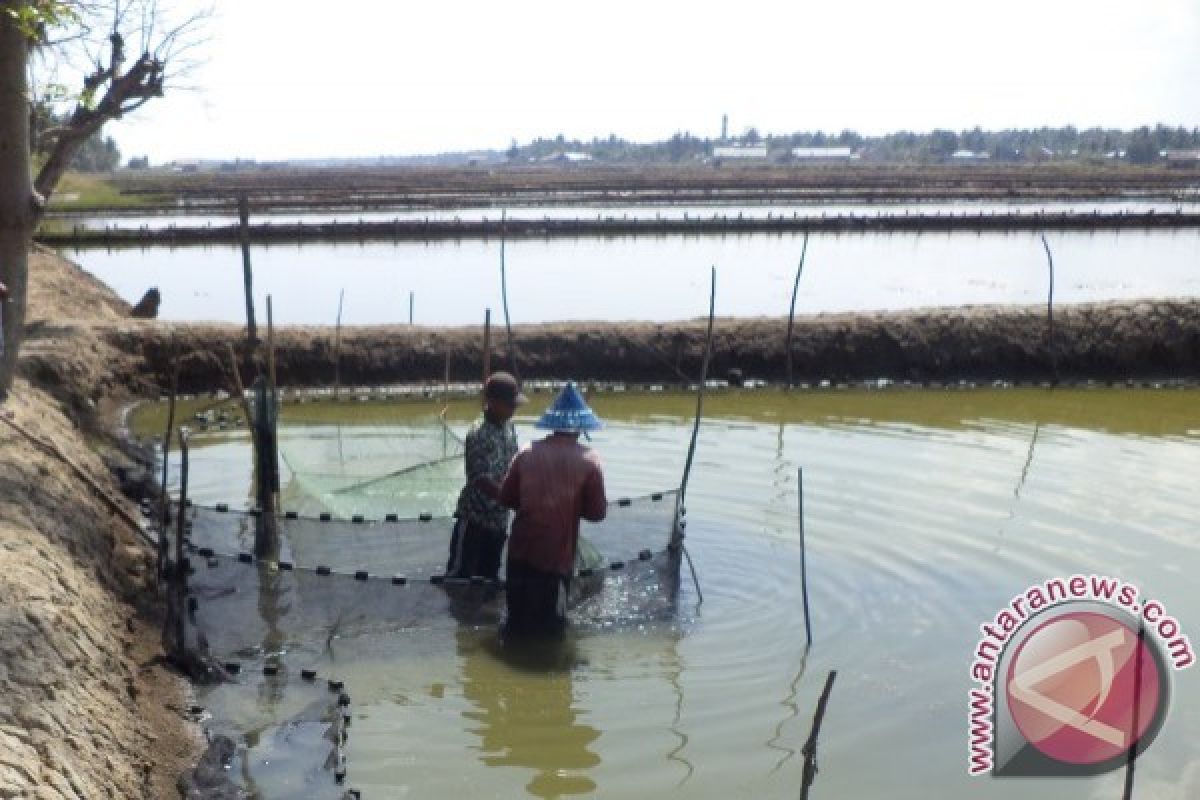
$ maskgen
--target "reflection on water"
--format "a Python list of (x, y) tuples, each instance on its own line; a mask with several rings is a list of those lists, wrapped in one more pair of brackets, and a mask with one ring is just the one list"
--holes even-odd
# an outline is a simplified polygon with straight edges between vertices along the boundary
[(600, 763), (600, 756), (590, 748), (601, 732), (586, 723), (587, 711), (576, 707), (572, 677), (578, 655), (572, 641), (500, 645), (492, 631), (485, 634), (460, 627), (455, 634), (461, 664), (460, 679), (463, 696), (474, 707), (461, 715), (468, 720), (469, 730), (479, 737), (479, 760), (488, 767), (515, 767), (534, 772), (525, 789), (532, 796), (548, 798), (592, 793), (597, 787), (587, 772)]
[[(537, 797), (796, 798), (803, 745), (825, 674), (840, 671), (822, 731), (817, 796), (835, 798), (981, 797), (1083, 800), (1120, 796), (1119, 775), (1071, 781), (968, 779), (966, 772), (966, 690), (978, 626), (1029, 583), (1077, 572), (1121, 576), (1163, 601), (1195, 641), (1200, 609), (1193, 578), (1200, 563), (1195, 476), (1200, 473), (1200, 396), (1193, 390), (730, 392), (710, 395), (689, 494), (688, 542), (705, 594), (701, 607), (686, 580), (679, 598), (689, 624), (579, 628), (557, 660), (530, 668), (497, 648), (495, 631), (437, 619), (393, 633), (336, 640), (319, 667), (335, 666), (355, 695), (356, 718), (350, 744), (350, 783), (371, 797)], [(686, 396), (593, 395), (592, 404), (611, 424), (594, 438), (615, 496), (661, 488), (679, 479), (694, 403)], [(1200, 736), (1200, 678), (1192, 670), (1172, 675), (1174, 703), (1162, 733), (1138, 764), (1138, 780), (1167, 798), (1190, 797), (1183, 782)], [(321, 432), (339, 415), (348, 432), (432, 420), (441, 405), (431, 403), (287, 407), (287, 436)], [(216, 434), (210, 447), (193, 440), (193, 493), (201, 503), (246, 496), (249, 454), (231, 434)], [(805, 652), (796, 527), (796, 469), (804, 467), (807, 552), (814, 645)], [(469, 402), (451, 407), (450, 418), (460, 427), (472, 411)], [(521, 437), (529, 438), (532, 416), (518, 419)], [(452, 475), (443, 491), (458, 490)]]

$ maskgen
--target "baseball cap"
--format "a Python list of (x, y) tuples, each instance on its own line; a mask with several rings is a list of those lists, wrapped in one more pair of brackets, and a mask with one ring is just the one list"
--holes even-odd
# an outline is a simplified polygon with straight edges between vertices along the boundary
[(520, 405), (527, 402), (527, 397), (522, 393), (514, 376), (506, 372), (495, 372), (490, 375), (485, 385), (484, 394), (488, 399), (496, 399), (507, 402), (513, 405)]

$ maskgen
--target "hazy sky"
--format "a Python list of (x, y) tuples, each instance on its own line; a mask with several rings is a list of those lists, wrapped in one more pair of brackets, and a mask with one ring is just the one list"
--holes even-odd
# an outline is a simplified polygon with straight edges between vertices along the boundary
[(735, 133), (753, 125), (763, 132), (854, 129), (863, 132), (1061, 125), (1131, 127), (1155, 122), (1200, 127), (1200, 0), (1010, 0), (986, 3), (951, 0), (708, 3), (611, 0), (601, 3), (525, 2), (398, 2), (394, 0), (215, 0), (202, 66), (186, 79), (198, 90), (171, 93), (109, 129), (126, 156), (148, 154), (153, 162), (196, 157), (267, 159), (421, 153), (506, 146), (544, 134), (586, 138), (611, 134), (634, 140), (660, 139), (680, 130), (715, 137), (725, 112)]

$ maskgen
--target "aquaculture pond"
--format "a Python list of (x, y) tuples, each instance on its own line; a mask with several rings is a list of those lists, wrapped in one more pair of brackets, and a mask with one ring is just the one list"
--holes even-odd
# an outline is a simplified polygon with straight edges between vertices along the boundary
[[(700, 317), (708, 308), (709, 267), (718, 268), (717, 314), (724, 316), (786, 316), (804, 234), (769, 234), (528, 239), (507, 242), (505, 249), (509, 300), (514, 324), (570, 320), (670, 320)], [(413, 322), (424, 325), (480, 324), (486, 306), (498, 315), (502, 307), (499, 240), (312, 243), (251, 247), (255, 295), (260, 317), (269, 293), (278, 324), (334, 324), (343, 296), (342, 323), (350, 325), (409, 322), (411, 297)], [(1049, 278), (1045, 251), (1038, 236), (1029, 232), (813, 235), (810, 239), (797, 304), (798, 313), (897, 309), (970, 304), (1040, 304), (1046, 301)], [(1071, 303), (1158, 297), (1186, 298), (1200, 295), (1200, 233), (1193, 229), (1147, 231), (1051, 232), (1046, 235), (1055, 259), (1055, 303)], [(237, 246), (67, 250), (67, 254), (134, 304), (152, 285), (162, 291), (161, 317), (169, 320), (242, 322), (245, 318), (242, 258)], [(766, 214), (768, 209), (746, 209), (746, 213)]]
[[(1194, 389), (723, 391), (709, 396), (687, 500), (688, 541), (704, 602), (685, 573), (675, 617), (630, 625), (581, 626), (553, 656), (533, 664), (507, 656), (492, 625), (464, 625), (444, 616), (359, 636), (336, 637), (304, 663), (343, 678), (354, 700), (346, 783), (369, 797), (796, 798), (801, 782), (803, 746), (826, 674), (838, 672), (821, 733), (815, 798), (1118, 798), (1123, 776), (1010, 780), (968, 777), (967, 698), (979, 628), (1029, 585), (1077, 573), (1119, 576), (1161, 602), (1189, 634), (1199, 630), (1200, 506), (1200, 393)], [(611, 496), (638, 495), (677, 486), (691, 429), (694, 398), (676, 394), (592, 393), (590, 401), (609, 426), (592, 439), (603, 457)], [(282, 413), (281, 450), (342, 459), (365, 453), (375, 458), (413, 431), (434, 429), (443, 402), (288, 402)], [(1182, 800), (1200, 791), (1200, 685), (1195, 668), (1171, 674), (1171, 706), (1159, 737), (1137, 763), (1137, 797)], [(199, 504), (246, 505), (253, 469), (244, 431), (211, 429), (192, 438), (190, 495)], [(283, 711), (275, 694), (259, 692), (239, 711), (251, 727), (249, 760), (275, 758), (256, 732)], [(451, 503), (462, 479), (454, 464), (405, 497), (409, 511)], [(797, 470), (802, 472), (813, 645), (805, 650), (797, 513)], [(130, 420), (135, 433), (161, 434), (162, 406), (139, 409)], [(459, 399), (446, 412), (452, 429), (465, 430), (475, 403)], [(525, 442), (548, 395), (536, 394), (517, 428)], [(200, 403), (183, 403), (185, 420)]]

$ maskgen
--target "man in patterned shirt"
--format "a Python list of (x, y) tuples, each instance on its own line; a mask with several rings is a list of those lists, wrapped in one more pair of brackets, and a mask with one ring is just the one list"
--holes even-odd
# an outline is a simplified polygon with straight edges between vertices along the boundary
[(485, 385), (485, 406), (482, 419), (475, 424), (465, 438), (465, 459), (466, 484), (460, 493), (455, 514), (457, 519), (451, 539), (450, 553), (446, 572), (448, 576), (461, 578), (479, 576), (493, 580), (497, 578), (508, 527), (508, 511), (497, 502), (501, 482), (518, 449), (516, 434), (510, 421), (517, 406), (526, 401), (514, 377), (504, 371), (491, 374)]

